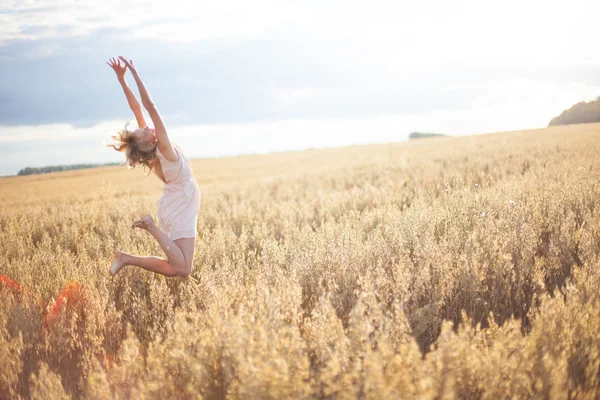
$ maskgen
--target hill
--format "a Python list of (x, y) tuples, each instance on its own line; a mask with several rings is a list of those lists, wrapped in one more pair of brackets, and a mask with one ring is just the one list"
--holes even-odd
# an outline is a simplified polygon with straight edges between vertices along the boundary
[(570, 108), (564, 111), (558, 116), (554, 118), (550, 121), (549, 126), (571, 124), (600, 122), (600, 96), (596, 100), (588, 102), (581, 102), (574, 105)]

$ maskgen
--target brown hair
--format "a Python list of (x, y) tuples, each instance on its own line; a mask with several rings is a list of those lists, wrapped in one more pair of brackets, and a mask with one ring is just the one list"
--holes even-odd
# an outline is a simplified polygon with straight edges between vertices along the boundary
[(148, 176), (153, 168), (154, 163), (156, 159), (156, 144), (152, 144), (140, 143), (133, 134), (134, 133), (126, 128), (130, 123), (126, 123), (124, 128), (110, 137), (114, 142), (106, 145), (107, 147), (111, 147), (117, 151), (126, 153), (126, 159), (124, 165), (128, 165), (129, 170), (138, 166), (149, 167)]

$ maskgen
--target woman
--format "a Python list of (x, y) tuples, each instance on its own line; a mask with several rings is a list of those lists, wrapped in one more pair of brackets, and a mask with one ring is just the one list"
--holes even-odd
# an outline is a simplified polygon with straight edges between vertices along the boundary
[[(116, 251), (114, 260), (109, 271), (112, 276), (116, 275), (125, 265), (132, 265), (167, 276), (187, 276), (191, 273), (195, 246), (197, 220), (200, 207), (200, 191), (194, 178), (190, 161), (179, 147), (170, 142), (165, 126), (154, 103), (151, 99), (132, 61), (120, 56), (119, 60), (111, 59), (109, 65), (114, 70), (127, 98), (130, 108), (134, 112), (139, 128), (131, 131), (126, 127), (111, 138), (116, 142), (108, 145), (118, 151), (126, 152), (126, 162), (131, 169), (137, 166), (148, 167), (164, 184), (163, 194), (158, 203), (158, 212), (159, 226), (157, 227), (152, 217), (147, 215), (132, 224), (132, 228), (139, 228), (147, 231), (157, 240), (168, 259), (152, 256), (143, 257), (133, 255), (120, 251)], [(147, 127), (141, 107), (125, 80), (125, 73), (128, 68), (136, 82), (143, 105), (149, 114), (154, 125), (154, 129)]]

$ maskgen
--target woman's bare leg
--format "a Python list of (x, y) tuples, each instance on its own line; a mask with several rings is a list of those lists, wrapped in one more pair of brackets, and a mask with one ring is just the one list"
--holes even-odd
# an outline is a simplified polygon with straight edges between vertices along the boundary
[[(122, 252), (118, 252), (110, 269), (110, 273), (114, 276), (122, 267), (128, 263), (131, 265), (136, 265), (142, 268), (169, 276), (181, 275), (182, 276), (188, 276), (190, 272), (190, 268), (188, 268), (184, 254), (177, 244), (171, 240), (155, 225), (154, 221), (150, 215), (147, 215), (132, 224), (132, 228), (140, 228), (146, 230), (155, 237), (167, 257), (170, 270), (156, 260), (167, 261), (158, 257), (137, 257)], [(175, 271), (175, 275), (167, 275), (173, 271)], [(160, 270), (153, 270), (157, 268)]]
[(178, 276), (178, 274), (176, 270), (172, 268), (168, 261), (162, 258), (154, 256), (141, 257), (129, 254), (119, 251), (117, 251), (113, 262), (110, 269), (110, 272), (113, 276), (117, 273), (125, 266), (130, 265), (137, 266), (151, 272), (161, 274), (169, 277)]

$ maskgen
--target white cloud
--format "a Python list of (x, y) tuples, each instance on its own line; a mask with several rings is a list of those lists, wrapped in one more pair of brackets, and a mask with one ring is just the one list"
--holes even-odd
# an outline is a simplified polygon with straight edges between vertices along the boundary
[(272, 97), (276, 104), (285, 107), (296, 106), (305, 103), (311, 102), (317, 99), (322, 99), (335, 94), (335, 90), (330, 88), (322, 88), (306, 87), (304, 88), (277, 88), (272, 91)]
[[(525, 129), (542, 128), (555, 116), (578, 101), (595, 99), (600, 91), (600, 87), (589, 87), (582, 84), (562, 84), (539, 80), (505, 80), (486, 85), (485, 90), (466, 107), (458, 110), (433, 110), (425, 113), (401, 114), (332, 119), (296, 119), (247, 123), (202, 124), (179, 126), (173, 125), (167, 126), (172, 140), (182, 146), (192, 158), (228, 156), (242, 154), (343, 146), (355, 144), (395, 142), (405, 140), (409, 132), (415, 131), (444, 133), (458, 135)], [(123, 161), (123, 155), (102, 146), (110, 141), (109, 136), (124, 126), (124, 120), (105, 121), (92, 127), (75, 127), (69, 124), (55, 124), (6, 127), (0, 125), (0, 146), (12, 149), (0, 162), (0, 175), (14, 173), (25, 166), (37, 166), (69, 163)], [(319, 91), (307, 90), (284, 90), (282, 96), (309, 102), (312, 95), (319, 95)], [(165, 120), (173, 119), (172, 115), (165, 114)], [(133, 120), (131, 128), (136, 127)]]
[[(246, 0), (198, 1), (137, 0), (124, 2), (113, 0), (82, 2), (74, 0), (50, 1), (17, 1), (6, 1), (0, 7), (0, 43), (13, 39), (42, 40), (52, 38), (86, 35), (100, 28), (123, 28), (133, 37), (164, 41), (187, 42), (225, 38), (241, 40), (263, 37), (293, 36), (309, 39), (312, 47), (304, 49), (307, 53), (319, 54), (324, 63), (333, 62), (341, 68), (346, 64), (384, 66), (392, 74), (400, 68), (411, 65), (459, 63), (526, 63), (530, 65), (585, 64), (600, 63), (600, 55), (595, 48), (596, 15), (600, 14), (600, 3), (595, 0), (574, 0), (569, 3), (541, 0), (508, 0), (501, 2), (484, 2), (475, 0), (373, 1), (368, 3), (356, 1), (292, 1)], [(333, 58), (321, 51), (331, 51), (331, 45), (320, 49), (319, 43), (337, 44)]]
[(6, 126), (0, 125), (0, 143), (15, 143), (40, 140), (49, 141), (59, 141), (71, 139), (79, 139), (89, 137), (108, 138), (109, 135), (124, 127), (122, 120), (118, 121), (106, 121), (91, 127), (76, 127), (68, 123), (36, 125)]
[(132, 37), (158, 39), (156, 40), (186, 42), (227, 37), (250, 38), (259, 36), (270, 29), (281, 26), (291, 17), (292, 7), (284, 7), (282, 3), (258, 0), (253, 2), (237, 1), (202, 2), (189, 0), (173, 2), (169, 1), (148, 1), (140, 0), (124, 2), (115, 0), (105, 0), (98, 2), (83, 2), (72, 0), (61, 1), (9, 2), (0, 7), (0, 44), (5, 41), (15, 39), (35, 40), (86, 35), (100, 28), (118, 28), (127, 30)]
[[(101, 28), (121, 28), (133, 38), (147, 38), (149, 43), (206, 41), (225, 38), (239, 40), (263, 38), (266, 45), (223, 47), (219, 40), (214, 41), (220, 69), (232, 68), (220, 82), (217, 67), (200, 76), (194, 69), (183, 71), (179, 79), (198, 89), (198, 109), (204, 102), (221, 101), (214, 114), (224, 110), (236, 120), (287, 115), (307, 117), (307, 126), (297, 121), (290, 125), (268, 122), (249, 124), (199, 125), (193, 129), (231, 133), (232, 137), (241, 137), (248, 132), (270, 132), (267, 141), (281, 130), (321, 132), (316, 139), (328, 140), (324, 133), (355, 129), (357, 139), (368, 129), (386, 131), (434, 130), (459, 134), (543, 126), (562, 110), (583, 99), (592, 99), (600, 93), (597, 87), (518, 79), (503, 67), (514, 65), (544, 72), (559, 65), (585, 65), (600, 63), (594, 32), (600, 3), (595, 0), (575, 0), (568, 4), (541, 0), (508, 0), (498, 3), (473, 0), (373, 1), (242, 1), (129, 1), (105, 0), (96, 2), (27, 0), (4, 1), (0, 5), (0, 43), (15, 39), (34, 41), (19, 56), (27, 58), (49, 58), (64, 49), (46, 39), (87, 35)], [(64, 124), (10, 128), (0, 126), (0, 143), (15, 143), (25, 140), (58, 140), (63, 138), (103, 136), (123, 126), (119, 120), (83, 129)], [(366, 115), (382, 110), (401, 113), (412, 105), (430, 112), (363, 118), (337, 118), (336, 122), (317, 120), (316, 115)], [(478, 79), (461, 75), (464, 67), (498, 74), (489, 84), (489, 75)], [(74, 97), (79, 89), (74, 80), (57, 80), (63, 93)], [(28, 94), (7, 86), (8, 99), (24, 99)], [(168, 86), (170, 81), (157, 73), (158, 80), (152, 81), (153, 87)], [(240, 93), (247, 96), (229, 107), (229, 101)], [(195, 113), (194, 107), (180, 110), (181, 116)], [(190, 58), (178, 62), (197, 61), (198, 54), (190, 54)], [(268, 111), (252, 106), (265, 103)], [(226, 120), (227, 116), (218, 115), (212, 120)], [(444, 102), (455, 109), (443, 110)], [(282, 51), (288, 44), (291, 50), (286, 54)], [(457, 107), (470, 99), (468, 107)], [(210, 89), (210, 97), (200, 97)], [(0, 62), (9, 58), (0, 54)], [(288, 57), (279, 63), (278, 57)]]
[[(592, 87), (577, 83), (562, 84), (548, 81), (516, 79), (497, 81), (482, 87), (481, 95), (473, 99), (468, 107), (458, 110), (439, 109), (423, 113), (403, 114), (391, 114), (378, 116), (335, 119), (306, 119), (244, 123), (205, 124), (168, 127), (169, 131), (173, 137), (186, 141), (196, 141), (203, 142), (195, 156), (211, 156), (314, 147), (335, 146), (358, 143), (394, 141), (404, 137), (411, 131), (432, 131), (459, 135), (544, 127), (555, 116), (576, 102), (595, 99), (600, 92), (600, 87)], [(76, 138), (96, 138), (100, 141), (107, 141), (110, 134), (122, 128), (125, 120), (111, 120), (89, 127), (75, 127), (69, 124), (56, 124), (7, 127), (0, 125), (0, 143), (14, 143), (39, 140), (61, 141)], [(279, 94), (286, 101), (310, 101), (312, 97), (321, 95), (321, 91), (311, 88), (301, 89), (282, 89)], [(173, 115), (164, 115), (164, 120), (169, 120)]]

